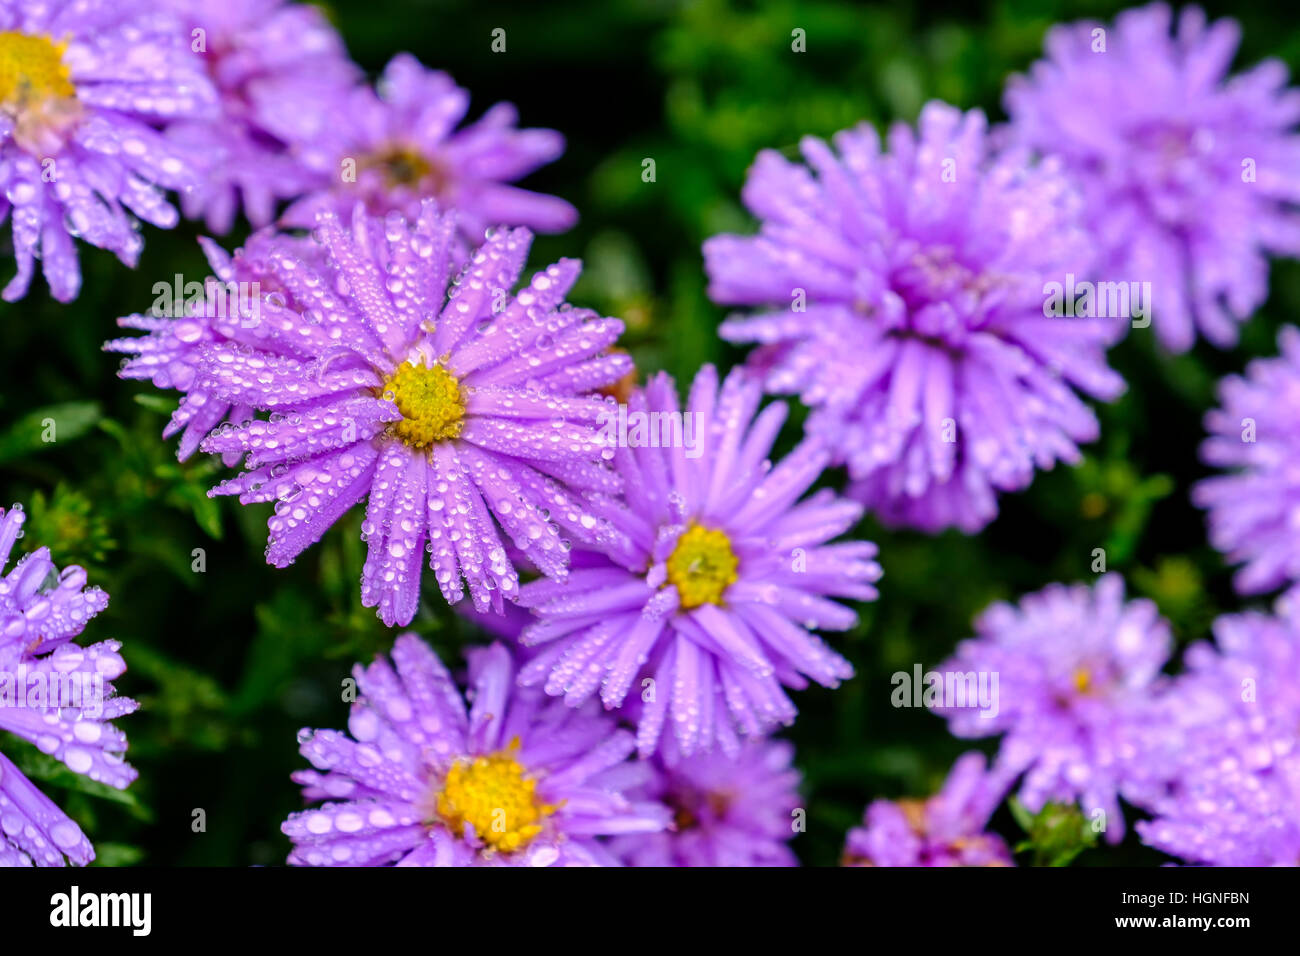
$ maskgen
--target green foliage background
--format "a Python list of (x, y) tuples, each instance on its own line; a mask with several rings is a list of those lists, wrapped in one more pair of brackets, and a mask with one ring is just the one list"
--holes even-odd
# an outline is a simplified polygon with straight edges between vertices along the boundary
[[(31, 516), (21, 547), (50, 546), (58, 564), (82, 563), (113, 598), (84, 639), (120, 638), (130, 669), (118, 686), (143, 706), (123, 722), (141, 779), (125, 794), (92, 785), (10, 737), (0, 745), (84, 826), (99, 851), (98, 864), (278, 865), (288, 851), (278, 823), (302, 804), (287, 774), (301, 765), (294, 735), (301, 726), (343, 727), (339, 688), (351, 665), (387, 648), (393, 635), (359, 601), (360, 511), (350, 515), (287, 571), (263, 564), (267, 510), (204, 496), (225, 469), (201, 458), (180, 465), (159, 434), (175, 398), (116, 378), (117, 357), (100, 352), (119, 315), (149, 308), (153, 282), (206, 275), (191, 223), (169, 233), (150, 229), (140, 267), (129, 272), (107, 254), (82, 248), (85, 283), (79, 300), (61, 307), (37, 284), (25, 301), (0, 307), (0, 500), (24, 502)], [(401, 49), (450, 72), (473, 93), (472, 116), (501, 98), (518, 104), (524, 125), (561, 129), (569, 150), (526, 184), (575, 202), (583, 219), (569, 234), (537, 240), (530, 266), (578, 254), (587, 268), (572, 300), (628, 320), (626, 343), (643, 371), (667, 369), (684, 381), (705, 361), (730, 366), (742, 357), (714, 334), (724, 312), (706, 299), (699, 244), (714, 232), (753, 228), (737, 197), (753, 153), (768, 146), (793, 154), (801, 134), (827, 135), (858, 121), (911, 121), (930, 97), (985, 110), (998, 119), (1002, 82), (1038, 57), (1044, 31), (1053, 21), (1114, 14), (1116, 3), (942, 3), (921, 7), (804, 0), (740, 3), (723, 0), (526, 0), (487, 4), (470, 0), (341, 0), (329, 9), (353, 55), (373, 76)], [(1278, 262), (1268, 304), (1245, 326), (1240, 347), (1223, 353), (1204, 346), (1174, 359), (1155, 350), (1150, 333), (1131, 335), (1111, 357), (1131, 386), (1120, 402), (1099, 409), (1104, 431), (1081, 467), (1040, 474), (1028, 492), (1003, 498), (1000, 518), (978, 537), (887, 532), (868, 520), (860, 532), (880, 544), (885, 574), (880, 602), (862, 608), (860, 627), (834, 640), (859, 673), (839, 690), (798, 693), (801, 717), (790, 731), (805, 778), (808, 829), (793, 845), (806, 864), (836, 863), (844, 834), (873, 797), (929, 794), (964, 748), (927, 712), (890, 707), (890, 673), (939, 663), (985, 605), (1056, 582), (1089, 579), (1092, 549), (1103, 546), (1134, 594), (1152, 597), (1171, 621), (1180, 645), (1206, 637), (1214, 615), (1241, 607), (1187, 492), (1204, 471), (1195, 454), (1217, 378), (1275, 350), (1276, 329), (1300, 312), (1300, 266)], [(1300, 65), (1300, 37), (1283, 7), (1210, 4), (1243, 22), (1240, 68), (1270, 54)], [(1022, 851), (1021, 862), (1065, 862), (1084, 846), (1059, 819), (1033, 821), (1008, 807), (993, 822)], [(452, 662), (482, 635), (454, 616), (431, 586), (413, 627)], [(1083, 849), (1076, 865), (1160, 862), (1131, 838), (1119, 849)], [(494, 27), (507, 30), (507, 53), (489, 52)], [(57, 420), (57, 443), (41, 442), (40, 421)], [(807, 53), (791, 52), (791, 30), (806, 30)], [(645, 157), (656, 159), (657, 182), (640, 180)], [(194, 548), (206, 549), (206, 573), (191, 571)], [(207, 832), (191, 832), (192, 813), (206, 811)], [(796, 415), (783, 436), (787, 448), (799, 433)]]

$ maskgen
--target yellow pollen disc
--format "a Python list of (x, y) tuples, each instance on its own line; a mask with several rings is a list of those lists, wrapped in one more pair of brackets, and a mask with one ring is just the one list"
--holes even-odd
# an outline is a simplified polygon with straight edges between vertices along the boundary
[(464, 397), (458, 380), (439, 363), (430, 367), (408, 363), (402, 363), (382, 387), (380, 395), (396, 404), (403, 418), (389, 427), (392, 434), (411, 447), (422, 449), (441, 441), (460, 436), (466, 407)]
[(691, 609), (707, 603), (720, 604), (726, 588), (737, 580), (738, 560), (725, 533), (692, 522), (688, 530), (681, 535), (666, 563), (667, 581), (678, 589), (681, 608)]
[(51, 99), (74, 97), (76, 92), (67, 68), (62, 59), (66, 44), (55, 44), (50, 38), (3, 30), (0, 34), (0, 104), (11, 109), (20, 109)]
[(431, 187), (429, 191), (436, 193), (441, 189), (442, 178), (437, 167), (430, 159), (413, 148), (400, 146), (395, 146), (373, 156), (362, 162), (362, 167), (379, 169), (383, 172), (388, 188), (407, 187), (420, 187), (428, 182)]
[(1074, 685), (1077, 691), (1081, 693), (1088, 693), (1092, 685), (1092, 676), (1089, 670), (1084, 667), (1080, 667), (1074, 672), (1073, 679)]
[(455, 763), (448, 772), (436, 803), (437, 813), (451, 830), (462, 837), (467, 824), (472, 826), (477, 838), (500, 852), (512, 852), (525, 846), (542, 831), (542, 820), (557, 810), (559, 806), (543, 804), (536, 795), (537, 781), (529, 777), (514, 757), (520, 744), (517, 737), (507, 750)]

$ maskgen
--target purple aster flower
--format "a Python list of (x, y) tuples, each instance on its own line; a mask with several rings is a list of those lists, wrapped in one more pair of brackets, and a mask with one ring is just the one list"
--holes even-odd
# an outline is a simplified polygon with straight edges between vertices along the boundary
[(927, 799), (875, 800), (865, 811), (863, 826), (848, 831), (842, 863), (847, 866), (922, 867), (965, 867), (1014, 866), (1013, 858), (1003, 839), (995, 834), (983, 832), (989, 818), (1005, 796), (1007, 781), (985, 770), (985, 760), (982, 754), (971, 752), (959, 758), (940, 792)]
[(1097, 273), (1107, 281), (1147, 281), (1157, 302), (1155, 328), (1164, 347), (1179, 352), (1191, 347), (1198, 330), (1216, 346), (1236, 342), (1236, 323), (1247, 318), (1267, 297), (1268, 254), (1300, 254), (1300, 219), (1293, 208), (1300, 197), (1300, 139), (1293, 132), (1300, 115), (1300, 97), (1286, 87), (1287, 70), (1279, 60), (1265, 61), (1244, 74), (1227, 77), (1241, 32), (1233, 20), (1210, 23), (1200, 8), (1184, 7), (1171, 36), (1172, 14), (1168, 5), (1154, 4), (1121, 13), (1110, 31), (1094, 21), (1058, 26), (1047, 33), (1047, 59), (1036, 63), (1028, 76), (1010, 79), (1004, 101), (1012, 121), (1009, 133), (1022, 143), (1059, 157), (1083, 189), (1090, 230), (1098, 246)]
[(628, 798), (623, 791), (645, 784), (649, 768), (626, 760), (634, 751), (632, 736), (592, 706), (578, 711), (538, 693), (514, 689), (514, 664), (501, 644), (469, 651), (469, 709), (438, 657), (414, 633), (397, 637), (392, 654), (395, 671), (383, 657), (353, 671), (362, 696), (352, 705), (348, 734), (327, 730), (300, 733), (301, 752), (317, 769), (294, 773), (308, 800), (329, 800), (322, 806), (291, 815), (281, 828), (294, 844), (290, 864), (449, 866), (504, 865), (618, 865), (597, 839), (603, 836), (660, 831), (670, 817), (662, 804)]
[[(596, 495), (591, 507), (607, 559), (572, 572), (567, 582), (533, 582), (522, 588), (521, 600), (540, 619), (521, 638), (529, 646), (547, 645), (521, 669), (521, 684), (538, 684), (576, 706), (598, 692), (607, 709), (626, 705), (638, 722), (638, 746), (643, 757), (661, 749), (669, 762), (718, 745), (730, 756), (740, 752), (738, 732), (754, 737), (793, 720), (796, 710), (781, 686), (803, 688), (807, 677), (829, 687), (852, 675), (851, 665), (810, 630), (845, 630), (856, 624), (856, 613), (830, 598), (874, 600), (881, 571), (871, 542), (826, 543), (855, 525), (862, 509), (825, 489), (799, 502), (827, 464), (829, 453), (816, 440), (806, 440), (776, 467), (767, 457), (787, 410), (775, 402), (754, 417), (761, 397), (760, 384), (741, 369), (731, 373), (719, 389), (716, 369), (706, 365), (696, 376), (685, 413), (680, 411), (673, 379), (658, 375), (625, 406), (629, 432), (618, 438), (614, 464), (625, 485), (623, 496)], [(638, 436), (636, 422), (679, 422), (681, 441)]]
[(787, 741), (757, 740), (746, 744), (735, 759), (719, 753), (694, 755), (668, 767), (659, 757), (650, 762), (656, 773), (646, 792), (672, 810), (673, 824), (668, 831), (632, 835), (613, 839), (608, 849), (631, 866), (741, 867), (798, 866), (798, 861), (787, 845), (795, 831), (794, 813), (800, 806), (798, 787), (802, 776), (792, 765), (794, 750)]
[[(116, 640), (83, 647), (73, 642), (89, 620), (106, 607), (108, 596), (100, 589), (86, 586), (86, 572), (75, 565), (59, 571), (44, 546), (23, 557), (6, 573), (9, 559), (26, 517), (17, 504), (7, 511), (0, 509), (0, 729), (28, 741), (76, 773), (121, 790), (136, 778), (136, 771), (123, 761), (127, 738), (109, 721), (132, 712), (139, 706), (130, 699), (113, 696), (112, 682), (126, 670)], [(0, 753), (0, 866), (62, 866), (66, 859), (83, 866), (95, 857), (92, 846), (77, 824), (39, 791), (7, 757)]]
[(758, 236), (715, 236), (703, 245), (711, 297), (720, 303), (769, 307), (757, 315), (732, 317), (720, 327), (724, 339), (762, 345), (750, 358), (772, 392), (798, 394), (813, 410), (807, 428), (827, 443), (855, 480), (850, 492), (888, 523), (934, 531), (951, 525), (972, 533), (996, 516), (996, 493), (1028, 487), (1036, 469), (1079, 460), (1077, 444), (1097, 438), (1097, 421), (1075, 390), (1109, 401), (1123, 391), (1122, 379), (1105, 365), (1105, 347), (1124, 331), (1117, 319), (1047, 317), (1046, 284), (1087, 273), (1091, 246), (1078, 221), (1080, 202), (1052, 162), (1030, 166), (1025, 150), (991, 151), (984, 116), (934, 102), (923, 109), (917, 133), (900, 124), (892, 130), (885, 153), (874, 129), (865, 124), (834, 136), (835, 151), (814, 137), (800, 143), (811, 171), (770, 150), (758, 154), (742, 196), (761, 224)]
[(441, 591), (451, 604), (463, 597), (462, 577), (477, 609), (496, 608), (518, 595), (518, 575), (497, 526), (530, 563), (547, 576), (564, 578), (571, 542), (594, 543), (594, 524), (581, 501), (583, 492), (617, 490), (618, 480), (602, 458), (610, 454), (597, 424), (608, 405), (591, 391), (617, 380), (632, 366), (627, 356), (607, 353), (623, 324), (563, 302), (581, 269), (579, 261), (564, 259), (539, 273), (513, 297), (532, 238), (524, 228), (493, 233), (457, 278), (451, 278), (455, 219), (437, 214), (429, 201), (413, 225), (394, 212), (381, 219), (356, 210), (350, 231), (328, 212), (315, 233), (324, 254), (302, 259), (299, 242), (266, 249), (262, 264), (276, 291), (259, 295), (256, 322), (245, 308), (220, 328), (224, 339), (203, 345), (185, 410), (198, 394), (223, 406), (269, 411), (270, 419), (223, 425), (200, 446), (207, 452), (246, 455), (245, 473), (218, 486), (211, 494), (238, 494), (242, 503), (275, 502), (266, 559), (279, 568), (290, 564), (351, 506), (369, 497), (362, 532), (370, 551), (362, 576), (362, 598), (388, 625), (409, 623), (417, 609), (423, 555), (427, 551)]
[(409, 54), (400, 54), (387, 65), (377, 92), (360, 86), (341, 102), (331, 118), (329, 136), (303, 147), (303, 160), (333, 185), (296, 202), (281, 219), (287, 224), (310, 228), (321, 210), (332, 209), (345, 218), (359, 199), (374, 216), (396, 211), (414, 220), (424, 199), (433, 198), (441, 208), (457, 211), (464, 241), (476, 245), (486, 228), (502, 225), (525, 226), (540, 232), (562, 232), (577, 220), (576, 210), (564, 200), (508, 185), (562, 155), (564, 138), (552, 129), (516, 129), (517, 113), (512, 104), (498, 103), (472, 124), (456, 129), (468, 110), (470, 95), (443, 72), (428, 70)]
[(2, 292), (7, 302), (26, 295), (38, 257), (53, 297), (66, 302), (76, 298), (81, 280), (74, 237), (115, 253), (123, 263), (134, 266), (142, 247), (137, 218), (166, 229), (175, 225), (179, 216), (163, 192), (194, 186), (193, 155), (161, 132), (166, 123), (211, 112), (215, 94), (185, 46), (178, 24), (168, 14), (134, 0), (34, 3), (23, 0), (0, 0), (0, 222), (10, 217), (17, 272)]
[(230, 230), (240, 205), (254, 228), (271, 224), (277, 202), (323, 186), (326, 177), (308, 170), (297, 154), (298, 147), (317, 142), (328, 132), (337, 111), (361, 78), (361, 72), (347, 57), (343, 42), (320, 10), (311, 5), (280, 0), (167, 0), (184, 22), (190, 46), (217, 91), (220, 115), (211, 121), (177, 123), (168, 134), (205, 159), (198, 187), (181, 197), (186, 217), (205, 217), (209, 230), (222, 235)]
[[(946, 699), (933, 710), (948, 718), (951, 732), (966, 739), (1004, 733), (996, 769), (1013, 777), (1023, 774), (1018, 797), (1031, 812), (1038, 812), (1047, 802), (1079, 802), (1086, 816), (1102, 810), (1108, 842), (1119, 842), (1125, 830), (1118, 797), (1140, 793), (1144, 781), (1138, 758), (1140, 740), (1154, 718), (1152, 702), (1164, 679), (1160, 672), (1171, 651), (1171, 631), (1150, 600), (1125, 601), (1123, 579), (1108, 573), (1093, 586), (1055, 584), (1023, 598), (1016, 607), (999, 601), (976, 620), (976, 637), (960, 643), (954, 656), (937, 669), (944, 678)], [(992, 689), (991, 706), (972, 692), (978, 684)]]
[(1135, 824), (1143, 842), (1191, 863), (1234, 866), (1297, 865), (1300, 855), (1300, 606), (1283, 600), (1276, 616), (1254, 612), (1217, 619), (1214, 627), (1215, 645), (1203, 643), (1187, 649), (1187, 672), (1177, 678), (1163, 702), (1169, 717), (1146, 759), (1163, 771), (1169, 782), (1163, 796), (1147, 804), (1156, 818)]
[(1229, 376), (1218, 386), (1222, 407), (1207, 413), (1205, 424), (1210, 436), (1201, 447), (1204, 462), (1233, 472), (1201, 481), (1193, 490), (1194, 503), (1209, 510), (1210, 540), (1234, 562), (1244, 565), (1233, 578), (1238, 591), (1247, 594), (1263, 593), (1300, 580), (1300, 430), (1296, 429), (1295, 409), (1300, 407), (1300, 331), (1290, 326), (1279, 332), (1280, 357), (1251, 361), (1245, 377)]

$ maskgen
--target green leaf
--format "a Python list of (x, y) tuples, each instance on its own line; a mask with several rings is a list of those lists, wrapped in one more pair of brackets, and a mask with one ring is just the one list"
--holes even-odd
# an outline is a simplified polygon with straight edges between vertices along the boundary
[(214, 539), (219, 540), (223, 537), (220, 508), (218, 502), (208, 496), (205, 486), (190, 482), (177, 486), (176, 493), (188, 506), (192, 512), (196, 521), (203, 530)]
[(170, 417), (175, 412), (177, 405), (176, 398), (169, 394), (142, 393), (134, 396), (133, 400), (138, 404), (149, 410)]
[(41, 451), (57, 444), (74, 440), (90, 431), (102, 417), (101, 406), (96, 402), (68, 402), (38, 408), (21, 417), (18, 421), (0, 434), (0, 463), (11, 461), (28, 453)]
[(116, 867), (131, 866), (137, 864), (144, 856), (143, 850), (137, 847), (125, 844), (99, 841), (95, 843), (95, 858), (91, 865), (102, 867)]

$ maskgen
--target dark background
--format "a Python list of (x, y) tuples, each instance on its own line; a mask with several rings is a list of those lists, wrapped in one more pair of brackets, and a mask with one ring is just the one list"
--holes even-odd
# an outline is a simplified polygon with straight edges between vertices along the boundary
[[(180, 466), (159, 435), (175, 397), (114, 377), (119, 357), (100, 352), (117, 316), (149, 308), (154, 282), (206, 275), (191, 223), (169, 233), (147, 228), (145, 253), (133, 273), (105, 253), (81, 247), (85, 282), (80, 298), (67, 307), (51, 301), (38, 279), (25, 302), (0, 305), (0, 502), (23, 501), (31, 517), (21, 548), (48, 544), (60, 566), (80, 562), (111, 595), (110, 607), (86, 631), (82, 642), (120, 638), (130, 668), (118, 688), (143, 706), (123, 722), (141, 778), (126, 794), (96, 786), (9, 737), (4, 750), (85, 827), (104, 864), (279, 865), (288, 851), (278, 823), (302, 802), (287, 774), (302, 765), (294, 736), (301, 726), (343, 727), (347, 717), (337, 689), (352, 664), (388, 647), (393, 636), (359, 600), (361, 509), (355, 509), (291, 568), (280, 572), (262, 563), (269, 506), (247, 508), (203, 494), (225, 471), (199, 458)], [(524, 125), (557, 128), (569, 139), (566, 155), (524, 183), (574, 202), (583, 219), (569, 234), (537, 240), (529, 271), (565, 255), (582, 256), (587, 270), (570, 300), (628, 320), (627, 343), (643, 372), (667, 368), (683, 383), (706, 360), (730, 366), (742, 357), (714, 335), (724, 311), (707, 301), (699, 248), (709, 234), (753, 228), (737, 199), (746, 168), (760, 147), (793, 152), (801, 134), (827, 135), (858, 121), (911, 121), (930, 97), (984, 110), (998, 120), (1001, 84), (1036, 58), (1052, 21), (1114, 14), (1116, 3), (955, 3), (903, 8), (835, 2), (436, 2), (432, 0), (343, 0), (328, 8), (355, 59), (373, 76), (395, 52), (409, 50), (472, 90), (471, 117), (501, 98), (517, 103)], [(1300, 267), (1278, 262), (1267, 305), (1244, 327), (1240, 347), (1221, 352), (1204, 345), (1175, 359), (1157, 352), (1149, 335), (1132, 335), (1111, 354), (1130, 391), (1100, 413), (1104, 434), (1080, 467), (1041, 474), (1024, 494), (1003, 497), (999, 519), (977, 537), (886, 532), (868, 520), (861, 532), (881, 546), (882, 600), (861, 610), (861, 626), (831, 640), (854, 662), (859, 676), (833, 692), (816, 688), (794, 696), (802, 715), (788, 734), (797, 744), (809, 827), (792, 845), (806, 864), (831, 864), (870, 798), (929, 794), (968, 744), (952, 739), (936, 716), (890, 707), (890, 673), (942, 661), (982, 607), (1059, 581), (1089, 580), (1092, 548), (1102, 547), (1133, 593), (1155, 599), (1181, 644), (1205, 637), (1215, 614), (1240, 608), (1221, 558), (1206, 544), (1203, 517), (1188, 501), (1189, 485), (1205, 473), (1196, 454), (1216, 378), (1274, 350), (1276, 329), (1300, 310)], [(1237, 16), (1245, 32), (1237, 69), (1270, 55), (1300, 64), (1300, 37), (1282, 6), (1212, 4), (1209, 12)], [(453, 615), (431, 585), (413, 626), (455, 665), (462, 644), (484, 638)], [(1130, 838), (1122, 848), (1085, 850), (1080, 866), (1161, 861)], [(1023, 835), (1005, 809), (994, 823), (1013, 843)], [(58, 420), (58, 442), (42, 444), (39, 423), (49, 415)], [(507, 52), (490, 52), (491, 30), (507, 30)], [(791, 30), (806, 30), (807, 53), (791, 53)], [(641, 160), (655, 158), (657, 182), (641, 182)], [(191, 572), (194, 548), (206, 549), (206, 573)], [(1041, 842), (1021, 862), (1054, 861)], [(195, 809), (206, 811), (206, 833), (190, 829)], [(799, 415), (783, 433), (786, 448), (798, 437)]]

